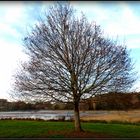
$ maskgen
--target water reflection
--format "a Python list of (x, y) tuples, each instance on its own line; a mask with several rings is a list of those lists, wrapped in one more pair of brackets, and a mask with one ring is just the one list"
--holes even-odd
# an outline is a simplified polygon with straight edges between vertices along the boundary
[[(65, 109), (65, 111), (61, 110), (42, 110), (38, 111), (18, 111), (0, 112), (0, 119), (34, 119), (51, 120), (72, 120), (74, 117), (74, 112), (71, 110), (66, 111)], [(80, 111), (80, 117), (89, 116), (99, 116), (110, 114), (110, 112), (106, 111)]]
[(49, 110), (47, 111), (18, 111), (4, 112), (0, 112), (0, 119), (35, 119), (50, 120), (71, 120), (73, 117), (73, 111), (55, 111)]

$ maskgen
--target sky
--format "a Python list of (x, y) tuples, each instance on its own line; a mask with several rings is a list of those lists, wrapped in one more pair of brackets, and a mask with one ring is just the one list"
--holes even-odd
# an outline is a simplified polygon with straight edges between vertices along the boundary
[[(55, 3), (48, 1), (28, 2), (24, 1), (16, 2), (6, 2), (2, 1), (4, 2), (0, 2), (0, 98), (4, 98), (9, 100), (12, 88), (13, 80), (14, 82), (13, 76), (19, 68), (21, 62), (26, 61), (27, 57), (23, 51), (23, 38), (27, 36), (28, 31), (38, 22), (38, 17), (43, 15), (43, 12), (48, 10), (49, 6)], [(93, 1), (87, 2), (72, 1), (70, 2), (76, 11), (77, 16), (80, 16), (81, 12), (84, 13), (87, 18), (89, 22), (96, 22), (97, 25), (100, 25), (105, 34), (111, 38), (115, 39), (117, 38), (120, 43), (127, 45), (128, 50), (131, 50), (130, 55), (134, 63), (134, 68), (138, 73), (138, 77), (137, 81), (133, 87), (136, 91), (140, 91), (140, 33), (140, 2), (131, 2), (127, 1), (121, 2), (100, 2), (102, 1), (92, 2)]]

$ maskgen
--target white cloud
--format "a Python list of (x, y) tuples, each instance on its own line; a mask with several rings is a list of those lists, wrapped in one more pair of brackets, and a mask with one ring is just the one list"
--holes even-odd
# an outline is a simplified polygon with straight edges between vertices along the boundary
[(0, 98), (5, 98), (9, 97), (8, 92), (10, 92), (12, 81), (13, 83), (12, 75), (14, 74), (18, 67), (18, 64), (20, 64), (20, 61), (26, 61), (27, 59), (26, 55), (22, 52), (21, 40), (24, 35), (26, 31), (27, 23), (32, 22), (32, 20), (28, 20), (29, 16), (27, 12), (26, 11), (25, 4), (24, 6), (22, 2), (20, 3), (1, 3), (0, 6), (0, 13), (1, 17), (0, 28), (0, 67), (1, 65), (0, 72)]
[(0, 24), (0, 29), (1, 33), (0, 31), (0, 36), (4, 38), (6, 34), (7, 35), (8, 35), (12, 37), (19, 38), (21, 35), (21, 33), (19, 32), (14, 28), (7, 24), (1, 23)]
[[(5, 21), (9, 23), (17, 22), (21, 17), (21, 13), (23, 13), (22, 8), (18, 6), (14, 5), (13, 7), (9, 6), (11, 7), (8, 7), (5, 17)], [(11, 15), (11, 16), (10, 17), (10, 15)], [(13, 15), (13, 16), (12, 17), (12, 15)]]
[[(90, 21), (94, 21), (101, 26), (101, 28), (105, 31), (103, 32), (111, 37), (116, 38), (117, 36), (123, 38), (121, 39), (126, 39), (125, 41), (128, 42), (127, 45), (130, 41), (132, 43), (128, 45), (128, 47), (133, 48), (138, 47), (138, 43), (139, 41), (134, 40), (129, 41), (128, 39), (127, 41), (127, 36), (132, 35), (140, 35), (140, 27), (139, 29), (140, 21), (140, 16), (136, 15), (132, 9), (131, 9), (127, 3), (117, 3), (112, 6), (110, 3), (103, 3), (105, 4), (98, 2), (81, 2), (83, 3), (76, 2), (72, 2), (73, 6), (79, 11), (83, 11)], [(133, 41), (136, 41), (136, 45), (135, 42)], [(132, 45), (133, 43), (133, 47)], [(100, 5), (101, 4), (103, 5)], [(108, 5), (109, 4), (111, 5)]]
[(30, 19), (33, 15), (32, 15), (28, 13), (29, 7), (27, 7), (31, 4), (27, 3), (26, 4), (23, 2), (19, 2), (13, 3), (15, 2), (7, 3), (5, 2), (0, 4), (0, 14), (1, 18), (0, 27), (0, 39), (1, 37), (3, 38), (8, 36), (12, 38), (14, 37), (14, 39), (19, 40), (23, 37), (24, 37), (24, 36), (27, 31), (27, 27), (31, 22), (32, 24), (32, 21), (34, 20)]
[(18, 63), (19, 65), (20, 61), (27, 60), (27, 59), (26, 55), (22, 52), (22, 47), (17, 44), (13, 44), (5, 41), (4, 40), (0, 40), (0, 67), (1, 65), (0, 72), (0, 97), (7, 97), (8, 95), (8, 91), (11, 87), (12, 80), (12, 76), (17, 68), (18, 68)]
[(136, 48), (140, 48), (140, 38), (134, 38), (132, 39), (127, 39), (126, 44), (128, 47), (129, 48), (131, 49)]
[[(113, 37), (117, 37), (116, 36), (123, 38), (121, 39), (126, 41), (125, 42), (128, 48), (140, 48), (140, 38), (139, 38), (135, 36), (140, 36), (140, 27), (139, 29), (140, 21), (140, 17), (135, 15), (133, 11), (125, 4), (120, 5), (121, 7), (120, 12), (119, 10), (118, 15), (112, 12), (112, 16), (110, 17), (114, 17), (110, 20), (108, 20), (108, 22), (105, 27), (105, 29), (104, 27), (106, 33)], [(133, 37), (133, 38), (130, 37), (134, 36)]]
[(4, 19), (2, 20), (6, 22), (4, 23), (9, 23), (9, 24), (17, 22), (20, 22), (20, 18), (21, 19), (23, 18), (20, 16), (24, 16), (24, 10), (23, 3), (22, 2), (14, 3), (10, 2), (12, 3), (1, 3), (0, 8), (3, 8), (2, 12), (3, 12), (2, 18), (3, 16)]
[(106, 26), (106, 30), (110, 32), (112, 34), (117, 33), (115, 34), (122, 35), (133, 35), (140, 34), (140, 27), (139, 29), (140, 21), (140, 17), (137, 17), (129, 7), (125, 5), (126, 6), (123, 6), (120, 12), (117, 13), (120, 15), (116, 15), (116, 14), (112, 12), (112, 17), (111, 15), (112, 20), (108, 21), (108, 25)]
[(73, 7), (76, 9), (78, 16), (82, 15), (81, 14), (82, 11), (86, 16), (87, 16), (89, 21), (96, 21), (97, 23), (98, 24), (99, 24), (103, 21), (108, 19), (108, 11), (104, 9), (100, 6), (98, 2), (71, 2)]

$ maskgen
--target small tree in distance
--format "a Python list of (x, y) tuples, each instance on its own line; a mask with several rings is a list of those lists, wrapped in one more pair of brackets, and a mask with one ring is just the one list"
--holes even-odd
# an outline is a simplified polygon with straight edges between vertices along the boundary
[(51, 7), (47, 15), (45, 15), (45, 19), (39, 21), (40, 22), (24, 40), (24, 44), (25, 50), (30, 60), (27, 62), (22, 64), (22, 68), (20, 72), (16, 73), (15, 78), (15, 84), (14, 89), (19, 95), (41, 98), (52, 101), (68, 102), (72, 102), (74, 106), (75, 130), (80, 131), (82, 130), (80, 122), (79, 105), (80, 100), (89, 98), (96, 94), (100, 94), (115, 91), (127, 91), (132, 85), (135, 80), (132, 76), (132, 67), (131, 60), (127, 51), (126, 47), (122, 45), (117, 45), (116, 42), (111, 40), (104, 37), (100, 27), (95, 24), (88, 22), (84, 15), (77, 19), (74, 15), (74, 11), (70, 4), (64, 4), (60, 3)]

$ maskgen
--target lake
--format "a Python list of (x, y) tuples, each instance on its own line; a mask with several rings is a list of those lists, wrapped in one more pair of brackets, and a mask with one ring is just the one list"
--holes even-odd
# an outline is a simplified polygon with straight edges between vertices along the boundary
[[(41, 110), (37, 111), (16, 111), (0, 112), (0, 119), (33, 119), (50, 120), (72, 120), (74, 116), (74, 111), (72, 110)], [(124, 119), (125, 122), (125, 120), (140, 121), (140, 110), (126, 111), (106, 111), (108, 110), (103, 111), (99, 110), (100, 111), (93, 110), (95, 111), (80, 111), (80, 118), (84, 119), (85, 120), (110, 120), (108, 119), (115, 120), (120, 120), (120, 121)]]
[[(58, 111), (52, 110), (41, 110), (39, 111), (14, 111), (4, 112), (0, 112), (0, 119), (14, 119), (18, 118), (23, 119), (21, 118), (25, 119), (29, 118), (34, 119), (51, 120), (56, 120), (64, 118), (65, 120), (69, 120), (73, 118), (74, 114), (74, 112), (72, 110), (68, 111), (56, 110)], [(87, 115), (87, 112), (80, 112), (80, 116), (84, 116)]]

